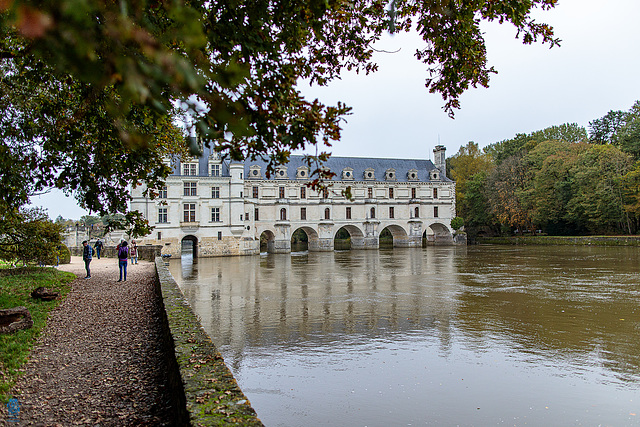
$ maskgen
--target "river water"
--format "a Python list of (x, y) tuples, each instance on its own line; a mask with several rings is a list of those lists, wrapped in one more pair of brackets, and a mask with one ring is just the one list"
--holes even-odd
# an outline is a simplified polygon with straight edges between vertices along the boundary
[(240, 257), (171, 260), (171, 272), (266, 426), (300, 426), (532, 425), (541, 426), (605, 425), (616, 426), (640, 425), (640, 320), (639, 249), (627, 247), (551, 247), (473, 246), (465, 247), (435, 247), (370, 251), (306, 252)]

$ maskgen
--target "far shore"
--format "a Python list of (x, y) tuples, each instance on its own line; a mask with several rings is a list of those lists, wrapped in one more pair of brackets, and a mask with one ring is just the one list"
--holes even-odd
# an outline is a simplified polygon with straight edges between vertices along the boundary
[(613, 246), (640, 246), (640, 236), (628, 235), (630, 236), (522, 236), (500, 237), (476, 237), (475, 242), (479, 244), (497, 244), (520, 245), (576, 245)]

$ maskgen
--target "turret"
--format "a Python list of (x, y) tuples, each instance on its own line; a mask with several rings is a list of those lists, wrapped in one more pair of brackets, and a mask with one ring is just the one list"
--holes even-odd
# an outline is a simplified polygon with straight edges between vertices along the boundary
[(441, 145), (437, 145), (433, 150), (434, 156), (434, 164), (441, 172), (442, 176), (446, 177), (446, 156), (445, 154), (446, 150), (445, 146)]

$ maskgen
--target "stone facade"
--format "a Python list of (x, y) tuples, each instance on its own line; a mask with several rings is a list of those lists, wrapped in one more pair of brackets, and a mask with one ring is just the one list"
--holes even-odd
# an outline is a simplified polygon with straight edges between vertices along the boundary
[[(260, 253), (260, 237), (266, 238), (268, 253), (290, 253), (292, 234), (301, 228), (307, 234), (309, 251), (333, 251), (335, 234), (343, 227), (350, 233), (352, 249), (378, 249), (380, 232), (389, 230), (397, 247), (421, 247), (424, 239), (430, 244), (455, 244), (449, 223), (455, 214), (455, 183), (446, 177), (444, 147), (438, 146), (434, 151), (435, 164), (428, 160), (333, 157), (325, 164), (335, 175), (324, 192), (313, 191), (308, 185), (312, 171), (301, 156), (291, 156), (289, 163), (276, 168), (275, 173), (267, 176), (267, 164), (262, 161), (230, 162), (222, 160), (216, 153), (207, 152), (201, 157), (182, 162), (174, 160), (170, 163), (174, 172), (167, 180), (166, 186), (157, 199), (144, 198), (141, 187), (132, 190), (133, 199), (131, 208), (142, 213), (156, 229), (150, 235), (138, 240), (140, 244), (163, 245), (162, 254), (180, 255), (184, 242), (191, 242), (196, 256), (250, 255)], [(351, 200), (343, 195), (348, 188), (352, 192)]]

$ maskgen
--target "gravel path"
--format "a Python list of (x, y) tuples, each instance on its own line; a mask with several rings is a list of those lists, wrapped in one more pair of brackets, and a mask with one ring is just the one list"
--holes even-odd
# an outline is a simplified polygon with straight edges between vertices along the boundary
[(161, 342), (160, 308), (154, 294), (154, 263), (142, 261), (137, 265), (129, 265), (127, 282), (117, 282), (119, 274), (117, 260), (102, 258), (91, 261), (91, 279), (85, 279), (84, 263), (80, 257), (73, 257), (70, 265), (59, 266), (61, 270), (70, 271), (80, 277), (72, 283), (72, 289), (63, 303), (51, 315), (45, 331), (36, 344), (22, 376), (13, 391), (20, 404), (20, 423), (5, 423), (11, 425), (68, 426), (74, 425), (127, 426), (157, 426), (170, 425), (172, 411), (165, 374), (166, 369)]

